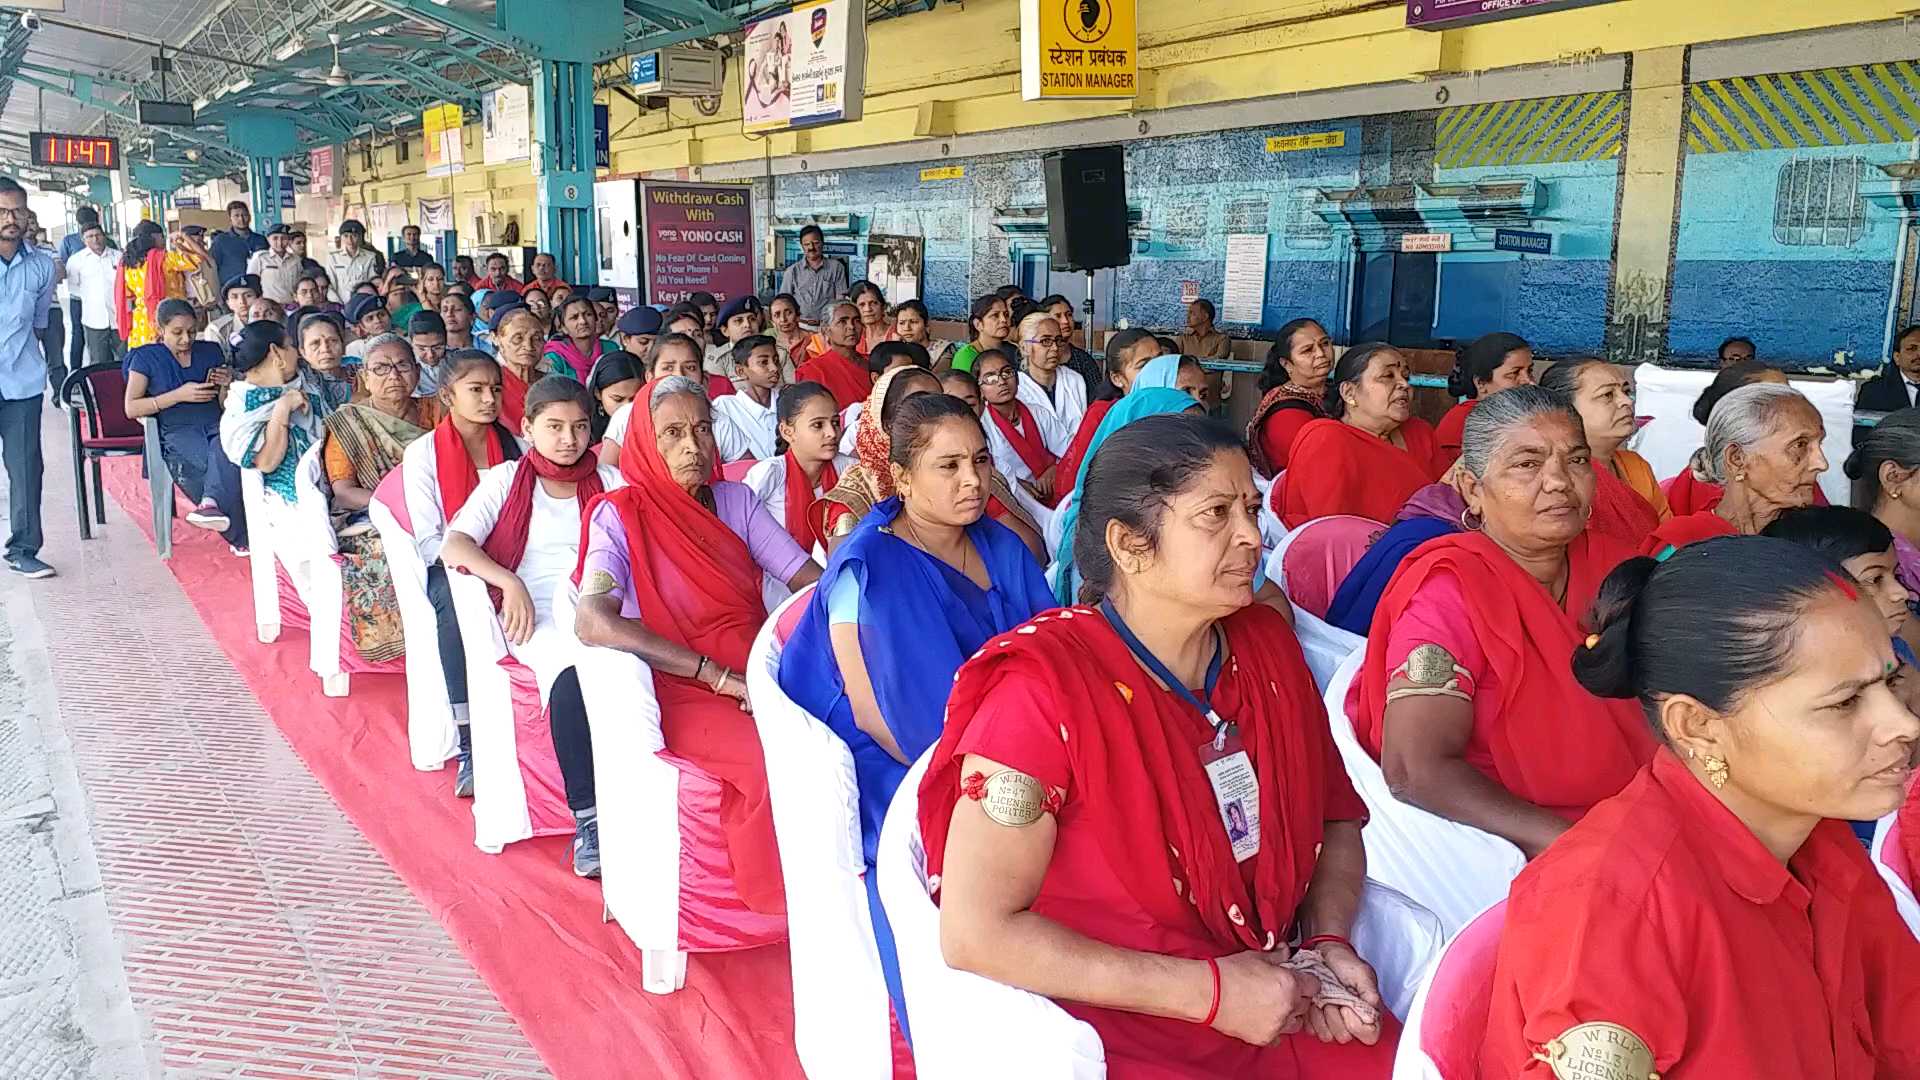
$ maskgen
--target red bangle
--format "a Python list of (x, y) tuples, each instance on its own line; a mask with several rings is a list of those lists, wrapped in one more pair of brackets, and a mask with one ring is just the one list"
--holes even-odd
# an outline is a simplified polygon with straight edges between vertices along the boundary
[(1221, 998), (1221, 978), (1217, 962), (1212, 958), (1207, 958), (1206, 962), (1209, 968), (1212, 982), (1210, 1007), (1202, 1022), (1202, 1026), (1211, 1026), (1218, 1014)]
[(1357, 952), (1351, 942), (1345, 936), (1330, 934), (1323, 934), (1310, 937), (1301, 942), (1297, 947), (1302, 950), (1314, 948), (1319, 945), (1329, 943), (1334, 943), (1346, 946), (1350, 950)]

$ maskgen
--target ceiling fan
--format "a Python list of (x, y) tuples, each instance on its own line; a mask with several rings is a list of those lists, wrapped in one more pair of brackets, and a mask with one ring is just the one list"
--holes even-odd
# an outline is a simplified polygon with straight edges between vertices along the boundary
[(333, 62), (331, 67), (320, 81), (329, 87), (344, 88), (351, 86), (369, 87), (376, 86), (403, 86), (409, 84), (405, 79), (387, 76), (377, 77), (364, 76), (355, 77), (344, 68), (340, 55), (341, 35), (337, 32), (329, 32), (327, 36), (333, 55)]

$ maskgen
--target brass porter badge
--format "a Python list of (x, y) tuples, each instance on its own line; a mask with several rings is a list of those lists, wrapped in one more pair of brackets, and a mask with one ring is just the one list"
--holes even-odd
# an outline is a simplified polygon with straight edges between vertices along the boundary
[(1550, 1065), (1556, 1080), (1659, 1080), (1652, 1051), (1642, 1039), (1629, 1029), (1609, 1022), (1589, 1022), (1574, 1026), (1546, 1044), (1534, 1057)]

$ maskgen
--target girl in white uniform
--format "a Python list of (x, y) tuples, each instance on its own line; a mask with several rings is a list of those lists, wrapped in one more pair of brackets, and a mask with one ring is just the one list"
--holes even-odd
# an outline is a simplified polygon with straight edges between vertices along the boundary
[(815, 502), (838, 483), (839, 476), (855, 459), (836, 451), (841, 436), (833, 395), (820, 383), (804, 382), (782, 388), (777, 412), (781, 454), (759, 461), (743, 478), (775, 520), (783, 522), (796, 541), (824, 564), (826, 557), (809, 512)]

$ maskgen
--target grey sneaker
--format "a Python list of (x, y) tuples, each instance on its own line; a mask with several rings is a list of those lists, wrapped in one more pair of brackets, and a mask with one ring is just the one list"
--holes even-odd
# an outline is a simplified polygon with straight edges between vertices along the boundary
[(218, 532), (224, 532), (232, 526), (228, 516), (220, 511), (219, 507), (209, 501), (201, 504), (185, 515), (185, 521), (189, 524), (202, 529)]
[(463, 750), (459, 753), (454, 792), (456, 798), (472, 798), (474, 791), (473, 767), (470, 751)]
[(575, 875), (585, 878), (600, 878), (601, 869), (596, 816), (578, 823), (572, 845), (572, 866)]
[(7, 559), (7, 567), (14, 573), (26, 578), (35, 580), (49, 578), (56, 575), (57, 571), (51, 566), (33, 556), (20, 556)]

